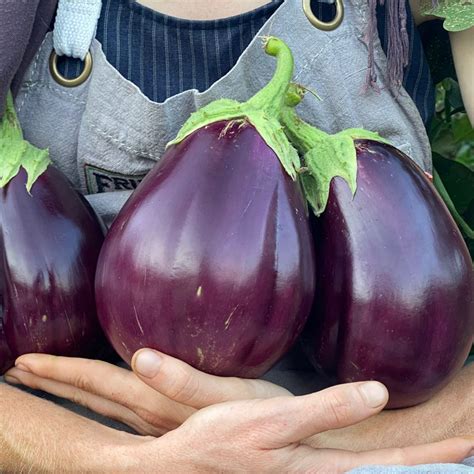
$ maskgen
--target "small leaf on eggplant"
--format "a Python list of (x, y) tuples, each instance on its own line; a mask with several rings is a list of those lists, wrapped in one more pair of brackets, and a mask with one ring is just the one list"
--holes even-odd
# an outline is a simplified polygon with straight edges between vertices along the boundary
[(11, 92), (8, 97), (5, 112), (0, 123), (0, 188), (6, 186), (18, 173), (21, 167), (25, 169), (28, 177), (26, 185), (27, 191), (30, 192), (32, 186), (39, 176), (46, 170), (50, 163), (49, 154), (49, 150), (41, 150), (35, 147), (24, 139), (21, 128), (15, 109)]
[(309, 152), (305, 154), (305, 165), (309, 172), (302, 174), (302, 182), (306, 197), (317, 216), (324, 212), (327, 204), (331, 182), (334, 177), (342, 177), (348, 184), (354, 196), (356, 189), (357, 164), (356, 153), (353, 139), (348, 135), (338, 135), (333, 136), (329, 135), (313, 142), (314, 147)]

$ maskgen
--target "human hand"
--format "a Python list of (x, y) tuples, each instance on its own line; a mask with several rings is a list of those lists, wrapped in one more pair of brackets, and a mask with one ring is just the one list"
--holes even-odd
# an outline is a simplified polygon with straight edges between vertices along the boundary
[[(28, 369), (28, 373), (16, 370), (9, 373), (25, 384), (69, 399), (86, 406), (99, 413), (127, 424), (141, 434), (160, 435), (178, 426), (197, 409), (221, 402), (244, 399), (265, 398), (289, 394), (285, 389), (265, 381), (217, 377), (205, 374), (174, 358), (154, 351), (142, 350), (134, 356), (132, 363), (137, 376), (126, 370), (101, 362), (37, 355), (21, 356), (16, 363)], [(381, 448), (400, 447), (443, 440), (455, 436), (474, 434), (474, 402), (471, 397), (474, 392), (474, 364), (462, 371), (450, 385), (428, 402), (417, 407), (383, 412), (357, 425), (316, 435), (305, 442), (311, 446), (323, 448), (338, 448), (360, 451)], [(138, 355), (144, 356), (138, 365)]]
[(474, 439), (453, 439), (433, 444), (399, 449), (387, 449), (357, 453), (342, 450), (316, 449), (303, 444), (303, 440), (318, 433), (355, 424), (379, 412), (387, 402), (388, 396), (384, 386), (376, 382), (363, 382), (336, 386), (317, 393), (301, 397), (281, 396), (269, 399), (259, 399), (222, 403), (200, 410), (193, 415), (180, 427), (157, 440), (131, 449), (127, 447), (124, 451), (134, 470), (141, 471), (172, 468), (178, 472), (321, 472), (342, 473), (359, 466), (373, 464), (398, 464), (409, 465), (440, 462), (458, 462), (468, 456), (474, 446)]
[[(458, 436), (469, 435), (474, 436), (474, 363), (461, 371), (449, 385), (429, 401), (421, 405), (401, 410), (388, 410), (369, 418), (363, 422), (344, 428), (320, 433), (304, 441), (308, 445), (319, 448), (346, 449), (353, 451), (365, 451), (383, 448), (397, 448), (435, 442)], [(225, 378), (207, 376), (180, 361), (154, 351), (142, 350), (137, 353), (132, 361), (135, 372), (146, 383), (171, 399), (198, 409), (204, 408), (214, 403), (245, 398), (259, 398), (259, 392), (266, 397), (283, 395), (286, 391), (276, 385), (257, 380), (239, 380), (245, 384), (245, 389), (240, 390), (236, 389), (220, 390)], [(139, 355), (145, 356), (140, 367), (142, 374), (138, 371), (137, 362)], [(202, 376), (210, 377), (214, 384), (205, 383)]]
[(15, 367), (6, 374), (6, 381), (15, 384), (22, 384), (67, 399), (84, 406), (106, 417), (114, 419), (131, 427), (138, 433), (145, 435), (159, 436), (180, 425), (199, 408), (226, 401), (245, 399), (264, 398), (290, 394), (284, 389), (266, 381), (217, 377), (203, 373), (176, 359), (156, 352), (142, 350), (133, 358), (134, 369), (150, 370), (150, 363), (161, 362), (159, 372), (156, 377), (139, 376), (128, 370), (100, 361), (52, 356), (43, 354), (31, 354), (22, 356), (17, 359)]
[(416, 444), (440, 441), (451, 437), (467, 435), (474, 436), (474, 362), (463, 369), (450, 384), (428, 401), (418, 406), (397, 410), (387, 410), (357, 425), (316, 435), (306, 441), (310, 446), (327, 448), (350, 449), (356, 451), (361, 451), (370, 449), (402, 447)]
[[(474, 436), (474, 363), (460, 372), (451, 383), (428, 402), (411, 408), (385, 411), (358, 424), (341, 429), (328, 431), (314, 436), (304, 442), (310, 446), (320, 448), (345, 449), (353, 451), (364, 451), (382, 448), (397, 448), (435, 442), (458, 436), (469, 435)], [(200, 409), (219, 402), (234, 400), (278, 396), (288, 392), (276, 385), (258, 380), (244, 380), (234, 379), (237, 385), (228, 384), (225, 378), (208, 376), (173, 358), (155, 351), (141, 350), (133, 357), (132, 364), (136, 374), (146, 383), (172, 400)], [(140, 367), (137, 366), (138, 356), (145, 356)], [(204, 376), (209, 378), (206, 384)]]
[[(115, 431), (28, 394), (0, 385), (0, 460), (0, 471), (10, 472), (25, 469), (37, 472), (167, 472), (171, 470), (179, 472), (241, 471), (276, 472), (341, 472), (361, 465), (386, 463), (407, 464), (435, 462), (456, 462), (467, 456), (474, 447), (474, 439), (454, 439), (440, 443), (413, 448), (356, 453), (338, 450), (316, 449), (298, 443), (301, 439), (323, 430), (342, 427), (359, 421), (379, 411), (387, 400), (387, 394), (383, 386), (373, 382), (343, 385), (303, 397), (286, 396), (269, 399), (248, 400), (218, 404), (198, 412), (177, 429), (159, 438), (143, 437)], [(372, 395), (366, 390), (369, 386), (376, 390)]]

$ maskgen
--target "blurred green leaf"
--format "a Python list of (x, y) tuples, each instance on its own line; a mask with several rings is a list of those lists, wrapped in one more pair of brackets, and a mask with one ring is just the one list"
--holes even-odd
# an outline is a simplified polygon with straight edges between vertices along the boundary
[(474, 240), (466, 236), (471, 235), (474, 228), (474, 132), (464, 108), (458, 84), (452, 78), (445, 78), (436, 87), (436, 112), (429, 129), (429, 136), (433, 153), (433, 165), (447, 194), (444, 198), (463, 234), (471, 256), (474, 262)]
[(452, 125), (453, 137), (457, 144), (463, 141), (474, 140), (474, 130), (471, 125), (468, 117), (466, 114), (462, 114), (453, 121)]
[(451, 109), (456, 110), (463, 109), (463, 103), (459, 86), (455, 80), (451, 78), (447, 78), (442, 81), (444, 90), (446, 91), (446, 99), (451, 107)]
[(433, 123), (433, 127), (430, 136), (431, 145), (433, 152), (447, 158), (454, 158), (459, 147), (457, 145), (455, 141), (453, 130), (451, 124), (445, 121), (438, 120), (437, 123)]
[(447, 31), (461, 31), (469, 28), (474, 25), (474, 3), (470, 0), (439, 0), (438, 5), (433, 7), (431, 0), (423, 0), (421, 10), (423, 15), (433, 15), (445, 19), (443, 26)]
[(474, 200), (472, 200), (467, 211), (464, 213), (464, 217), (467, 223), (473, 228), (474, 228)]
[(446, 158), (457, 161), (466, 166), (472, 171), (474, 171), (474, 130), (471, 125), (462, 103), (462, 99), (458, 85), (452, 78), (446, 78), (437, 85), (436, 92), (436, 112), (429, 129), (429, 135), (432, 151)]
[(437, 153), (433, 153), (433, 164), (440, 176), (458, 212), (462, 215), (468, 210), (471, 203), (474, 203), (474, 173), (462, 164), (455, 161), (444, 158)]
[(464, 165), (469, 168), (474, 173), (474, 143), (464, 143), (457, 152), (456, 161)]

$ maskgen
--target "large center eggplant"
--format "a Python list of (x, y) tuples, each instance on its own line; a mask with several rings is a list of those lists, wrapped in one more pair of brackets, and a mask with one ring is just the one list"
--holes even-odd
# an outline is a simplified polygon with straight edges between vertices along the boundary
[(252, 126), (235, 124), (230, 129), (225, 121), (204, 127), (168, 151), (160, 165), (149, 174), (112, 227), (101, 255), (97, 284), (98, 311), (104, 328), (116, 350), (128, 361), (138, 348), (147, 346), (156, 348), (209, 372), (225, 375), (257, 376), (267, 370), (294, 342), (308, 316), (314, 283), (312, 247), (303, 199), (294, 182), (287, 176), (275, 155)]
[[(128, 362), (138, 348), (151, 347), (181, 359), (206, 372), (223, 375), (257, 377), (269, 369), (292, 345), (301, 331), (309, 313), (314, 294), (314, 255), (305, 203), (298, 186), (282, 166), (281, 159), (246, 115), (236, 113), (231, 119), (212, 121), (196, 128), (169, 148), (159, 163), (141, 183), (115, 221), (107, 237), (99, 260), (96, 288), (99, 319), (115, 350)], [(290, 70), (285, 73), (286, 85), (277, 84), (281, 102), (291, 76)], [(277, 56), (288, 51), (276, 39)], [(273, 108), (279, 102), (272, 96), (268, 100)], [(264, 105), (255, 109), (258, 114), (266, 113)], [(279, 124), (276, 131), (286, 140)], [(205, 111), (204, 116), (214, 115)]]

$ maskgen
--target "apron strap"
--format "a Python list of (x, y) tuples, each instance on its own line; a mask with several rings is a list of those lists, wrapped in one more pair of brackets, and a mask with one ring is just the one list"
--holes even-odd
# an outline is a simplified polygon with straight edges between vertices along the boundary
[(63, 55), (76, 58), (84, 59), (96, 34), (98, 20), (100, 16), (102, 3), (101, 0), (59, 0), (53, 35), (54, 47), (57, 55)]

